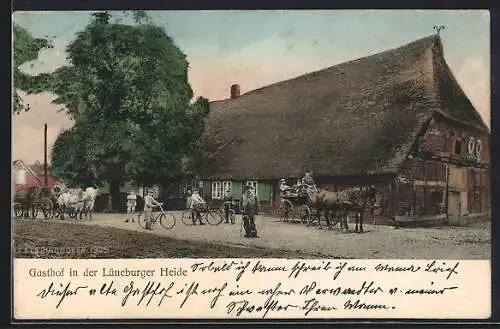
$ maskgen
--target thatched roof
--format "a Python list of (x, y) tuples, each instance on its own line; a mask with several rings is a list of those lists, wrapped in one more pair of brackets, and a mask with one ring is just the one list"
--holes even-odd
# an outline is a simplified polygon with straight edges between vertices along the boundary
[(191, 163), (193, 169), (201, 178), (266, 179), (302, 176), (306, 170), (311, 170), (314, 175), (341, 175), (387, 173), (397, 172), (399, 167), (408, 154), (416, 137), (433, 115), (439, 113), (487, 133), (488, 129), (454, 78), (444, 59), (442, 45), (438, 36), (429, 36), (396, 49), (387, 51), (267, 86), (244, 94), (237, 98), (212, 102), (204, 133), (200, 140), (200, 152)]

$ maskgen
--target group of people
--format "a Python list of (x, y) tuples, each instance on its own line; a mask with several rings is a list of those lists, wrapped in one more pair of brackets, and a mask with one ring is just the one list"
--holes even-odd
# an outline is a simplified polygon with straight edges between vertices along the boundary
[[(244, 189), (239, 205), (243, 216), (243, 225), (245, 232), (245, 237), (252, 238), (257, 237), (257, 232), (255, 224), (255, 217), (258, 213), (258, 207), (259, 203), (252, 186), (247, 185)], [(192, 193), (188, 190), (188, 196), (186, 202), (186, 207), (191, 210), (191, 218), (195, 226), (197, 221), (200, 225), (205, 225), (201, 218), (201, 212), (207, 209), (207, 203), (200, 195), (198, 189), (194, 189)], [(149, 219), (152, 215), (153, 208), (163, 204), (154, 199), (154, 194), (151, 189), (144, 198), (144, 214), (147, 219)], [(226, 190), (224, 194), (225, 223), (229, 223), (230, 218), (229, 214), (232, 203), (232, 196), (230, 190)], [(127, 197), (127, 214), (131, 215), (134, 214), (137, 204), (137, 195), (133, 190)], [(151, 221), (147, 220), (146, 228), (151, 229), (147, 224)], [(231, 218), (231, 224), (234, 224), (234, 219)], [(134, 222), (133, 215), (132, 217), (132, 222)], [(127, 218), (125, 222), (130, 221)]]
[[(144, 215), (146, 219), (146, 229), (151, 229), (151, 221), (149, 220), (152, 216), (152, 212), (154, 208), (158, 206), (164, 204), (154, 199), (154, 190), (149, 190), (147, 194), (144, 198)], [(130, 221), (134, 222), (133, 214), (135, 214), (137, 203), (137, 195), (135, 191), (131, 191), (127, 196), (127, 214), (133, 219)], [(126, 219), (125, 222), (129, 222), (129, 219)]]
[(302, 194), (307, 194), (307, 190), (311, 188), (317, 188), (314, 180), (312, 177), (312, 173), (308, 171), (305, 174), (303, 178), (298, 180), (295, 186), (290, 186), (286, 184), (286, 179), (282, 178), (280, 181), (280, 192), (282, 196), (299, 196)]
[[(243, 191), (239, 204), (243, 217), (243, 225), (245, 232), (245, 237), (249, 238), (253, 238), (257, 237), (257, 232), (255, 224), (255, 217), (258, 213), (258, 200), (252, 186), (246, 185)], [(197, 220), (200, 225), (205, 225), (201, 219), (201, 211), (206, 210), (206, 202), (199, 194), (198, 189), (195, 189), (191, 195), (189, 190), (188, 193), (188, 197), (186, 203), (187, 208), (191, 210), (191, 219), (195, 225)], [(234, 218), (230, 218), (230, 210), (233, 202), (231, 192), (228, 188), (224, 193), (223, 200), (225, 219), (225, 223), (235, 224)]]

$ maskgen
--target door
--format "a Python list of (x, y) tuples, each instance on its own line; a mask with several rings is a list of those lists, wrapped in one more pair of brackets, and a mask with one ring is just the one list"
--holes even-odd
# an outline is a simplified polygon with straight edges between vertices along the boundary
[(462, 209), (460, 193), (455, 191), (449, 191), (448, 198), (448, 221), (450, 225), (460, 225), (461, 217), (461, 209)]

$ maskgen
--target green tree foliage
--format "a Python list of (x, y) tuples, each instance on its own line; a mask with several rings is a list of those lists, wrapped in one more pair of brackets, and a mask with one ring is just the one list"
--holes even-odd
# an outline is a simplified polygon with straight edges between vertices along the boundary
[(23, 106), (21, 99), (16, 90), (18, 89), (30, 93), (35, 92), (41, 88), (41, 83), (46, 79), (45, 75), (34, 77), (24, 73), (18, 68), (23, 64), (37, 59), (40, 51), (44, 48), (51, 48), (52, 46), (48, 40), (40, 38), (33, 38), (27, 30), (16, 24), (13, 24), (13, 80), (14, 84), (13, 97), (13, 113), (19, 114), (23, 110), (28, 111), (30, 106)]
[[(52, 161), (54, 169), (64, 177), (71, 176), (74, 182), (105, 182), (109, 184), (111, 193), (117, 195), (120, 185), (129, 180), (141, 184), (161, 183), (182, 172), (182, 158), (194, 150), (196, 141), (203, 131), (203, 119), (208, 111), (208, 101), (200, 98), (191, 104), (193, 93), (187, 79), (188, 63), (185, 56), (161, 27), (146, 23), (131, 25), (111, 23), (109, 13), (96, 13), (93, 20), (66, 48), (71, 65), (60, 68), (51, 76), (51, 90), (58, 96), (55, 103), (66, 104), (68, 114), (76, 123), (74, 129), (60, 135), (54, 148)], [(82, 172), (93, 173), (86, 176)], [(67, 153), (76, 153), (72, 157)], [(143, 15), (136, 18), (143, 20)], [(82, 139), (73, 140), (75, 136)]]
[(91, 162), (92, 149), (91, 146), (87, 141), (85, 129), (82, 125), (78, 124), (61, 133), (56, 140), (52, 148), (52, 174), (56, 177), (61, 178), (70, 186), (91, 186), (98, 183), (95, 172), (97, 171)]

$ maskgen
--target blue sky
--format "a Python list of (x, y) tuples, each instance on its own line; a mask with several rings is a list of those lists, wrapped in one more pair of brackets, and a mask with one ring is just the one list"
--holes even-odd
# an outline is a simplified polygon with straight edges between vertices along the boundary
[[(189, 80), (196, 96), (203, 96), (212, 100), (228, 98), (231, 83), (240, 83), (243, 92), (258, 88), (271, 83), (399, 46), (434, 33), (433, 25), (444, 25), (445, 29), (441, 33), (446, 60), (461, 86), (488, 124), (490, 119), (490, 54), (489, 15), (487, 11), (462, 10), (458, 11), (396, 10), (387, 11), (373, 10), (356, 11), (352, 10), (316, 11), (154, 11), (149, 13), (155, 23), (165, 27), (167, 32), (187, 56), (190, 63)], [(90, 20), (90, 12), (16, 12), (12, 19), (37, 37), (48, 37), (53, 39), (55, 48), (41, 53), (39, 60), (24, 65), (23, 69), (29, 73), (49, 72), (65, 63), (65, 47)], [(32, 104), (33, 110), (13, 119), (14, 131), (13, 139), (14, 157), (30, 162), (43, 159), (43, 148), (34, 144), (29, 135), (43, 133), (43, 122), (49, 123), (49, 143), (53, 143), (60, 130), (71, 126), (71, 122), (50, 103), (55, 95), (44, 94), (24, 96), (26, 102)], [(117, 12), (117, 18), (125, 22), (131, 21)]]

